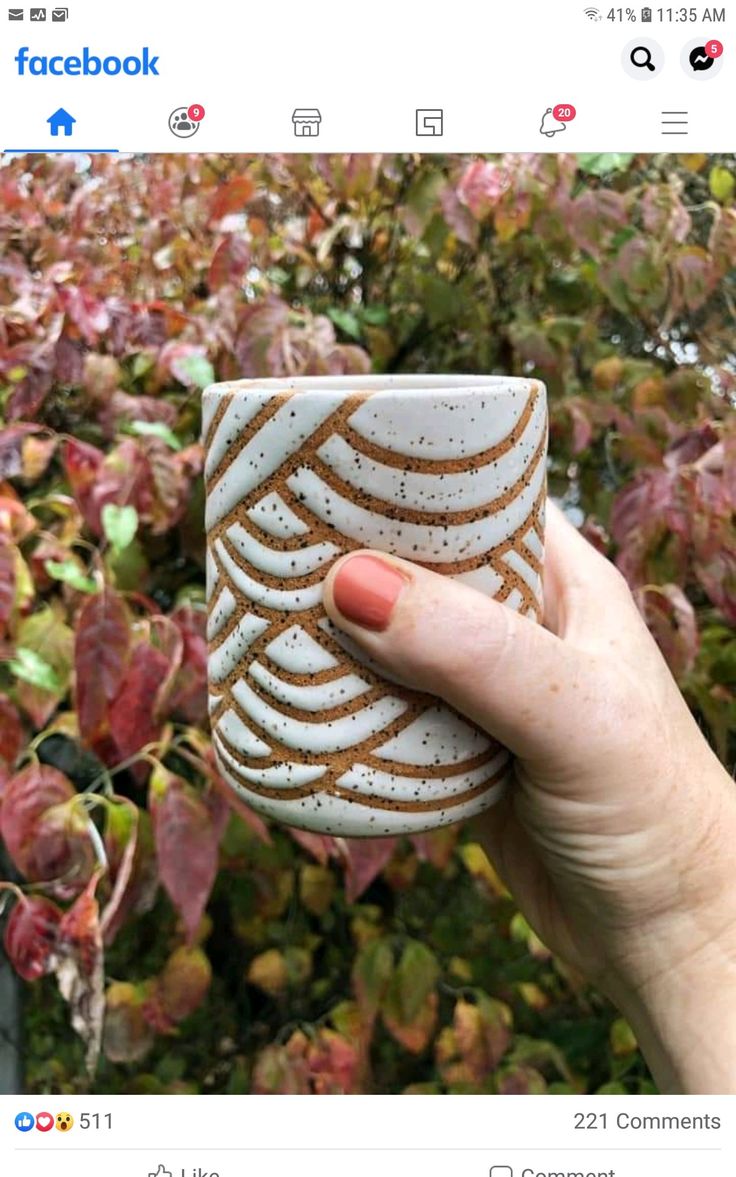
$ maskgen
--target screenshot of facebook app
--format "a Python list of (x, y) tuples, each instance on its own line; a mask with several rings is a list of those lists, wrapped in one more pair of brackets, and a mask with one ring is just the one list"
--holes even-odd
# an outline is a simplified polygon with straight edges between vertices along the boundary
[(68, 5), (0, 7), (0, 1175), (16, 1177), (239, 1177), (255, 1168), (275, 1177), (418, 1173), (442, 1177), (732, 1177), (736, 1163), (736, 537), (736, 76), (733, 1), (662, 8), (543, 0), (250, 5), (70, 0)]

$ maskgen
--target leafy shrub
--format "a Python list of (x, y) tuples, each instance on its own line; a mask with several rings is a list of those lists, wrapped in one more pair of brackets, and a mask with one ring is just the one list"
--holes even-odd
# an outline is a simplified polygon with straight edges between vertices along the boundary
[(603, 999), (550, 955), (521, 917), (467, 828), (399, 840), (355, 842), (272, 828), (225, 791), (215, 768), (206, 727), (200, 390), (215, 377), (380, 371), (501, 371), (542, 377), (551, 393), (550, 487), (595, 544), (618, 561), (688, 700), (723, 760), (731, 762), (736, 721), (736, 508), (733, 341), (736, 253), (735, 180), (728, 161), (704, 157), (197, 156), (140, 158), (17, 157), (0, 166), (0, 410), (0, 828), (8, 861), (4, 950), (27, 983), (28, 1089), (71, 1091), (435, 1092), (650, 1091), (652, 1086), (630, 1031)]

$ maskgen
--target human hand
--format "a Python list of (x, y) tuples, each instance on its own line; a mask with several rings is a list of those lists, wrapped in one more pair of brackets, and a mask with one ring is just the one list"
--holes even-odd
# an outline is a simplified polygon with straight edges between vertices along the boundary
[(352, 553), (336, 563), (325, 582), (325, 610), (373, 659), (414, 687), (441, 697), (511, 749), (515, 756), (515, 783), (504, 799), (478, 820), (479, 835), (530, 924), (551, 949), (596, 982), (627, 1014), (663, 1090), (736, 1091), (736, 1019), (731, 1011), (736, 980), (736, 888), (732, 867), (736, 832), (736, 787), (703, 738), (618, 570), (582, 538), (553, 504), (548, 504), (545, 554), (543, 627), (460, 583), (400, 559), (375, 553)]

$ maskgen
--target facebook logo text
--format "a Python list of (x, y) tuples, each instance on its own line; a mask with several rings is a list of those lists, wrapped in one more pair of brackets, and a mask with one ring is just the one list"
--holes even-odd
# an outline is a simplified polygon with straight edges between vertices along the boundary
[(91, 53), (88, 47), (83, 48), (80, 55), (60, 56), (30, 55), (29, 47), (25, 46), (20, 48), (14, 59), (17, 64), (18, 76), (95, 76), (102, 75), (113, 76), (121, 74), (129, 76), (160, 76), (158, 68), (159, 55), (151, 55), (149, 47), (144, 47), (139, 55), (132, 55), (122, 58), (114, 55), (102, 57)]

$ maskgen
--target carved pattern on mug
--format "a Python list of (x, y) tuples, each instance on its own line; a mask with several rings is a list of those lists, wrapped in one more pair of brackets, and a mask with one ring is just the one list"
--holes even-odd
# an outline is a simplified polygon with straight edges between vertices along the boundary
[(254, 808), (292, 824), (339, 834), (417, 832), (473, 815), (490, 805), (506, 785), (509, 753), (443, 703), (386, 677), (326, 616), (321, 606), (322, 584), (330, 565), (343, 553), (372, 545), (450, 575), (540, 620), (547, 426), (544, 389), (534, 381), (513, 381), (503, 390), (459, 398), (432, 394), (422, 432), (410, 395), (390, 388), (353, 396), (326, 388), (318, 394), (264, 392), (257, 382), (244, 395), (237, 385), (217, 386), (205, 394), (203, 427), (206, 449), (210, 706), (215, 754), (224, 779)]

